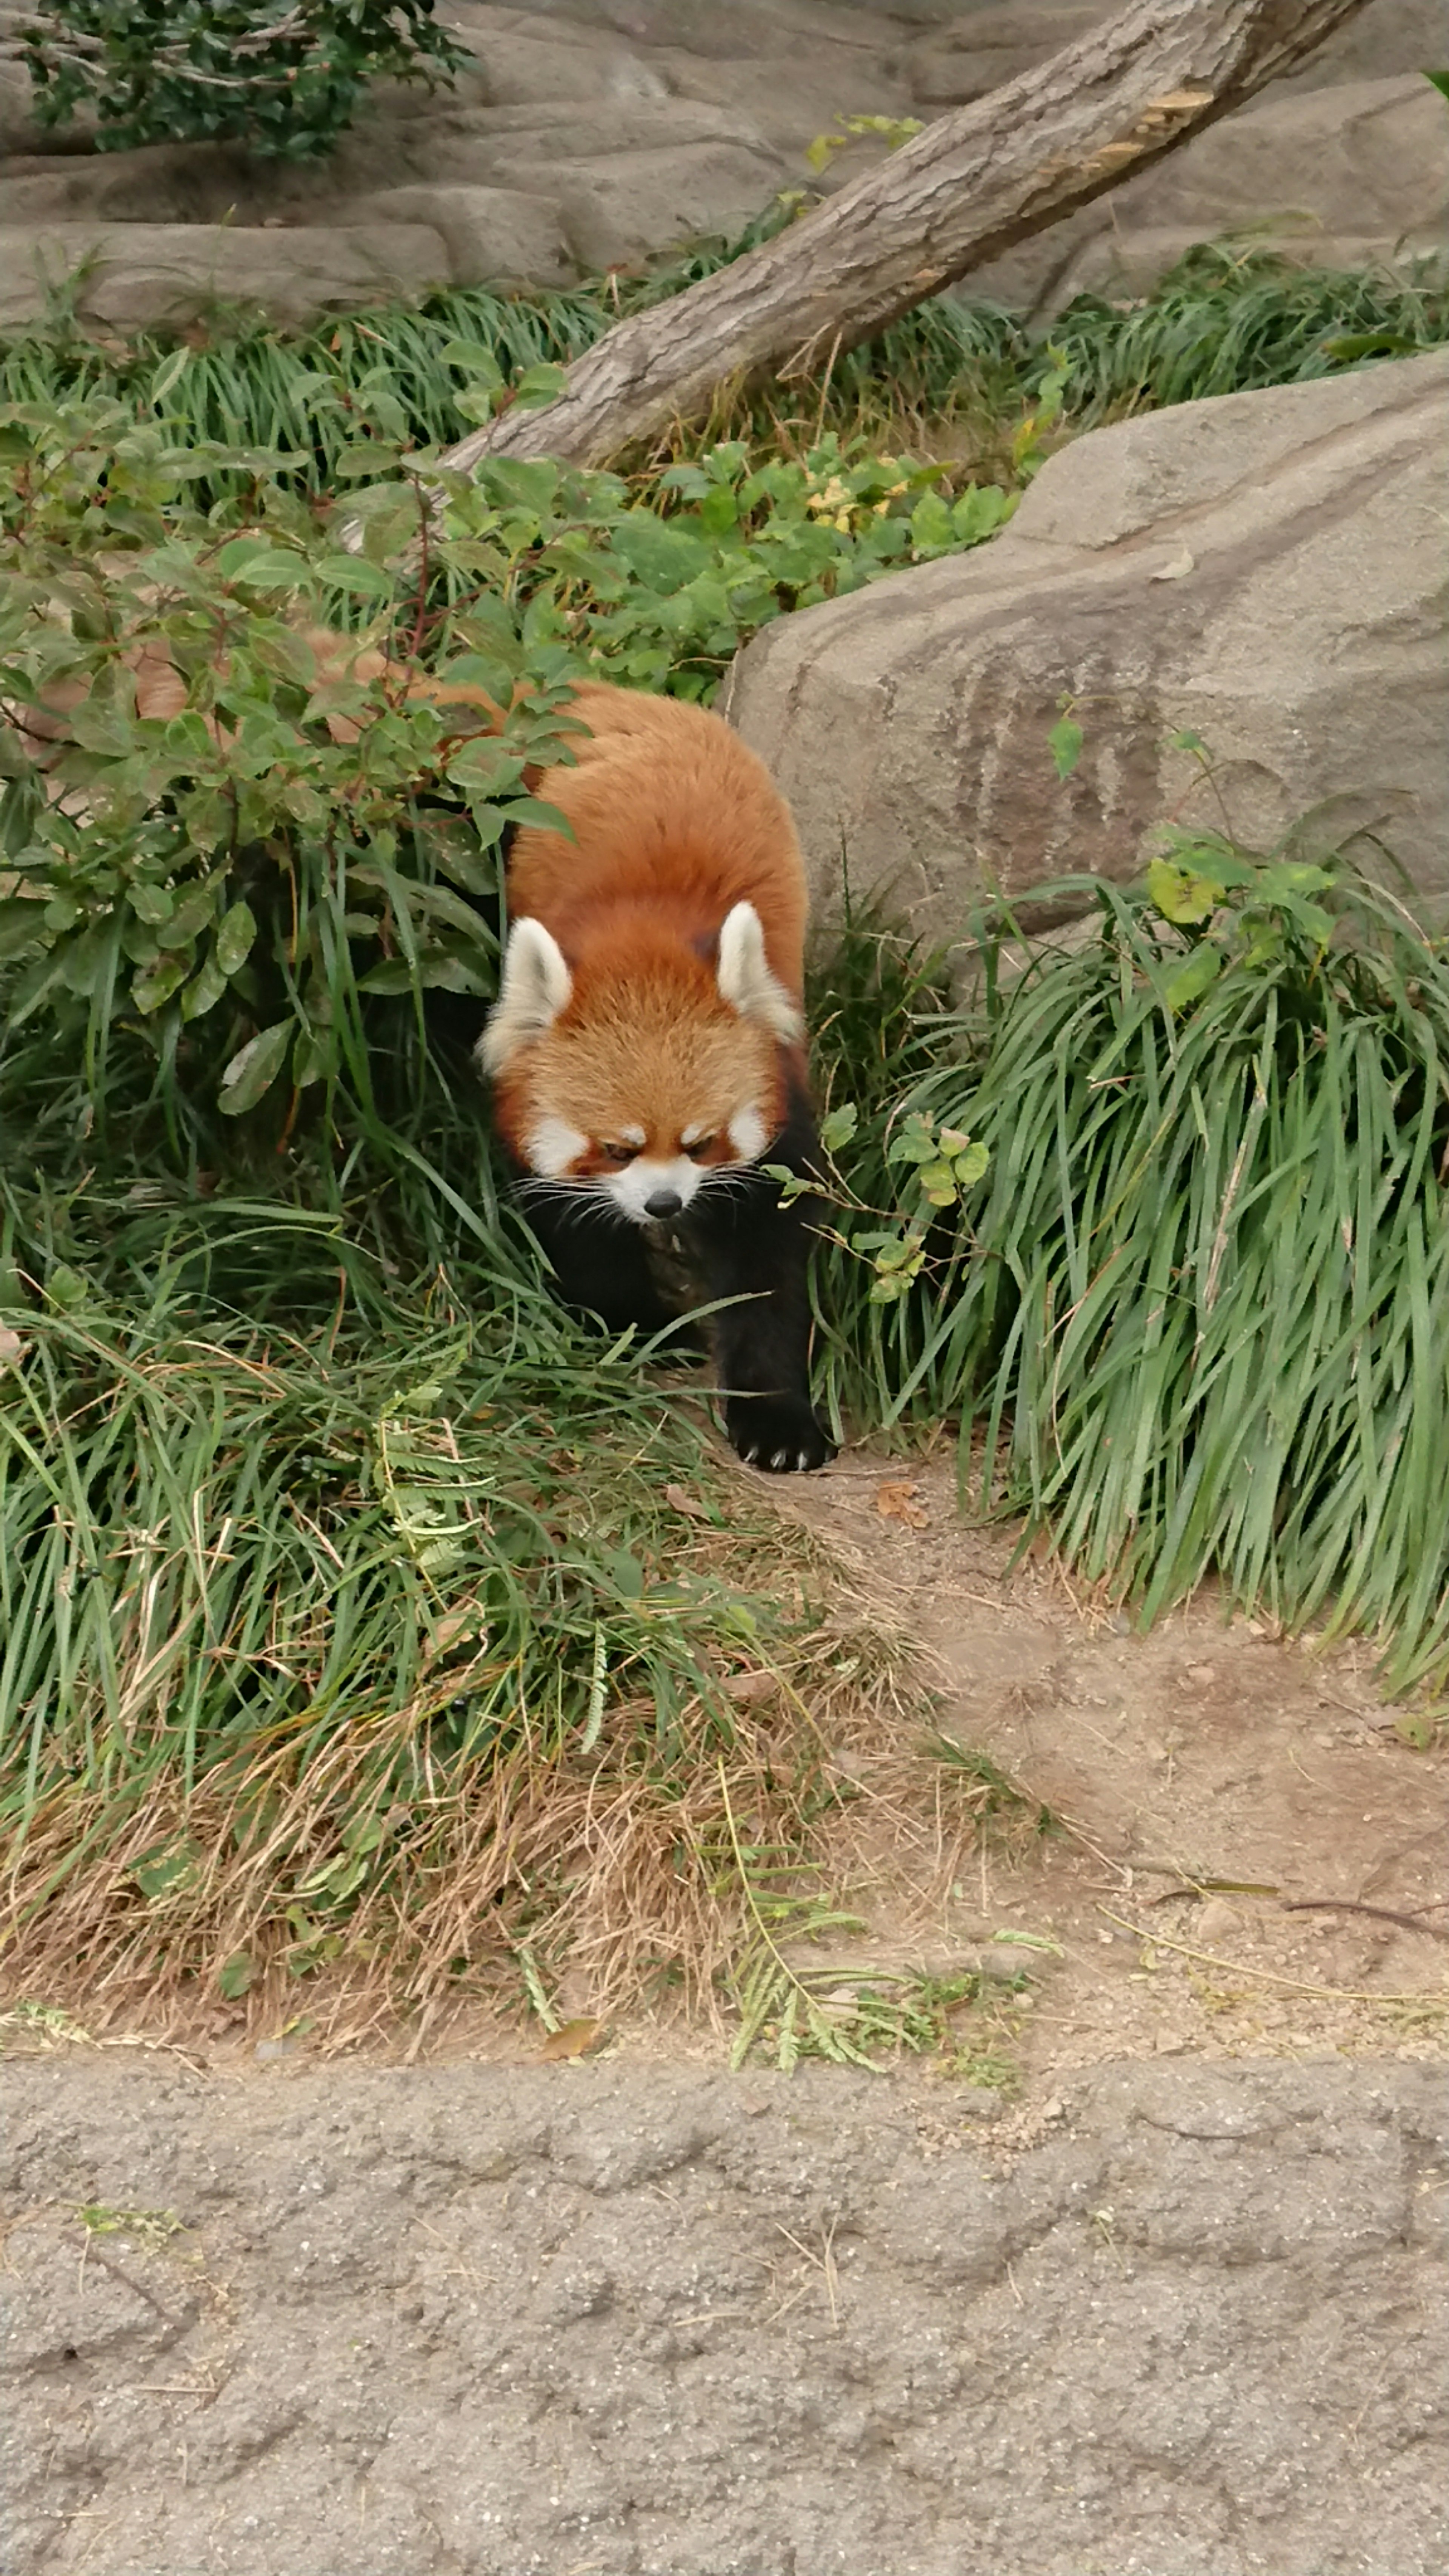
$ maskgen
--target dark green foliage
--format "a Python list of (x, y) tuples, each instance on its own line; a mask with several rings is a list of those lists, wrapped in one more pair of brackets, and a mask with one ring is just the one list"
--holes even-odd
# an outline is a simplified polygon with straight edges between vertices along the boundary
[(471, 58), (434, 20), (434, 0), (253, 0), (46, 0), (22, 31), (41, 125), (64, 126), (82, 101), (95, 105), (98, 148), (111, 151), (174, 141), (238, 141), (259, 155), (309, 161), (330, 152), (353, 119), (369, 85), (380, 78), (433, 83), (449, 78)]

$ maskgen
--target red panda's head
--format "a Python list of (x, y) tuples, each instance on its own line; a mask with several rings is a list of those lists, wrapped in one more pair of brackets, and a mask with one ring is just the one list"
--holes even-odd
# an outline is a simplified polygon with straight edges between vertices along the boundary
[(636, 1223), (678, 1215), (700, 1191), (764, 1157), (786, 1118), (786, 1049), (801, 1041), (799, 1007), (768, 965), (760, 920), (752, 905), (741, 902), (730, 911), (708, 956), (637, 919), (615, 938), (591, 941), (572, 968), (551, 933), (534, 918), (516, 921), (507, 944), (500, 994), (478, 1052), (493, 1080), (498, 1121), (516, 1156), (540, 1182), (587, 1187)]

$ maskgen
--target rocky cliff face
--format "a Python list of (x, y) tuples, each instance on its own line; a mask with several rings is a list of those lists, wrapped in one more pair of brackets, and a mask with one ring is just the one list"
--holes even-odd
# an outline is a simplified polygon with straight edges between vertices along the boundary
[[(958, 0), (727, 0), (537, 0), (527, 9), (445, 0), (442, 13), (473, 57), (454, 89), (433, 93), (384, 85), (331, 164), (302, 170), (199, 144), (97, 155), (83, 129), (46, 137), (34, 125), (24, 69), (0, 65), (0, 329), (15, 330), (44, 312), (48, 286), (83, 274), (75, 305), (82, 320), (111, 333), (189, 320), (211, 308), (245, 305), (289, 321), (450, 283), (563, 283), (588, 271), (635, 265), (701, 234), (734, 229), (807, 174), (806, 145), (843, 114), (941, 115), (1040, 61), (1109, 11), (1096, 0), (1026, 0), (962, 10)], [(1449, 0), (1375, 0), (1304, 72), (1117, 193), (978, 276), (978, 289), (1044, 311), (1087, 282), (1139, 292), (1192, 240), (1239, 225), (1278, 227), (1302, 259), (1388, 257), (1449, 242), (1449, 113), (1417, 75), (1449, 58)], [(847, 167), (882, 146), (854, 145)], [(21, 14), (0, 5), (1, 35)]]

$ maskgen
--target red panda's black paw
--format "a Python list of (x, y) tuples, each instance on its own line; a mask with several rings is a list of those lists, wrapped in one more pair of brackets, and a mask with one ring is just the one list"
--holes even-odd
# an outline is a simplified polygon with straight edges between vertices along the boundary
[(836, 1455), (835, 1447), (808, 1407), (778, 1400), (752, 1398), (731, 1400), (726, 1407), (726, 1425), (731, 1442), (742, 1462), (770, 1473), (812, 1472), (826, 1465)]

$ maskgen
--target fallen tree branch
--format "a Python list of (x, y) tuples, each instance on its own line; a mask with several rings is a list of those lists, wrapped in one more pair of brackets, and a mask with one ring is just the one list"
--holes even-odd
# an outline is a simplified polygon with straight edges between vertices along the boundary
[(833, 349), (853, 346), (975, 268), (1145, 168), (1297, 65), (1366, 0), (1134, 0), (1134, 4), (1034, 70), (931, 124), (899, 151), (772, 240), (669, 302), (621, 322), (569, 368), (566, 391), (541, 409), (507, 411), (450, 449), (440, 462), (464, 470), (489, 452), (597, 463), (702, 406), (715, 384), (740, 371), (804, 374)]

